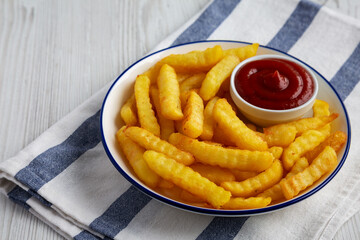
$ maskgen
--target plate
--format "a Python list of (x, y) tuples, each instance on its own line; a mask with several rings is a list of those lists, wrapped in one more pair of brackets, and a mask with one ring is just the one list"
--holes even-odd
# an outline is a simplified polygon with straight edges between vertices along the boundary
[(234, 41), (215, 40), (213, 41), (202, 41), (183, 44), (163, 49), (159, 51), (152, 53), (137, 61), (124, 71), (114, 82), (109, 89), (104, 99), (101, 112), (100, 123), (103, 146), (110, 160), (117, 170), (132, 184), (140, 190), (151, 197), (171, 206), (191, 212), (216, 216), (249, 216), (267, 213), (285, 208), (293, 205), (309, 197), (319, 191), (334, 178), (344, 164), (350, 148), (351, 131), (349, 119), (346, 109), (339, 95), (330, 83), (319, 73), (315, 69), (298, 59), (288, 54), (272, 48), (260, 45), (256, 55), (269, 54), (285, 55), (296, 59), (308, 66), (314, 72), (319, 84), (318, 98), (329, 103), (331, 112), (339, 113), (339, 117), (332, 123), (332, 130), (340, 130), (346, 133), (348, 137), (346, 144), (338, 154), (338, 165), (333, 171), (325, 175), (312, 186), (293, 199), (263, 208), (246, 210), (223, 210), (198, 207), (175, 201), (160, 194), (148, 187), (139, 180), (133, 172), (128, 164), (117, 143), (115, 135), (119, 128), (124, 125), (120, 117), (120, 108), (133, 91), (133, 87), (136, 76), (146, 71), (155, 63), (164, 57), (173, 54), (185, 53), (195, 50), (202, 50), (217, 45), (221, 45), (223, 49), (234, 48), (247, 45), (252, 43)]

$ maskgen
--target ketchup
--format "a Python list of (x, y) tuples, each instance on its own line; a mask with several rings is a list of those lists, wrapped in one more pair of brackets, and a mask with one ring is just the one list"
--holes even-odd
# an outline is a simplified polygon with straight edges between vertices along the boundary
[(250, 62), (243, 66), (235, 75), (235, 85), (236, 89), (242, 98), (248, 102), (256, 106), (267, 109), (281, 110), (294, 108), (303, 104), (309, 100), (313, 94), (314, 90), (314, 82), (311, 76), (304, 68), (297, 64), (286, 60), (273, 58), (275, 59), (266, 59)]

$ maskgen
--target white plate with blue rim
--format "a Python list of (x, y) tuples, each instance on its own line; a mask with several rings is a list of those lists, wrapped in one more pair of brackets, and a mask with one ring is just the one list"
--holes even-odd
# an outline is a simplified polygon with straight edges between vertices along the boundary
[[(245, 42), (221, 40), (216, 40), (212, 41), (203, 41), (187, 43), (163, 49), (150, 54), (135, 62), (122, 73), (114, 82), (109, 89), (104, 99), (101, 112), (100, 123), (103, 146), (110, 160), (116, 169), (132, 184), (144, 193), (161, 202), (177, 208), (195, 213), (217, 216), (250, 216), (259, 214), (263, 214), (290, 207), (320, 191), (331, 181), (336, 180), (334, 177), (340, 170), (345, 162), (349, 151), (351, 139), (351, 129), (348, 114), (343, 102), (334, 88), (324, 77), (313, 68), (300, 60), (288, 54), (272, 48), (260, 45), (256, 55), (269, 54), (284, 55), (295, 59), (303, 63), (313, 71), (318, 81), (319, 89), (317, 98), (325, 101), (329, 103), (331, 112), (335, 112), (340, 115), (332, 124), (332, 131), (340, 130), (347, 134), (347, 140), (345, 144), (338, 154), (338, 163), (335, 169), (323, 176), (312, 186), (303, 191), (297, 196), (292, 199), (262, 208), (241, 210), (228, 210), (199, 207), (175, 200), (165, 196), (147, 186), (139, 180), (127, 162), (118, 145), (115, 134), (124, 124), (119, 114), (120, 108), (131, 95), (136, 76), (146, 71), (158, 61), (166, 56), (173, 54), (185, 53), (196, 50), (204, 50), (207, 48), (219, 45), (224, 49), (240, 47), (250, 44)], [(308, 112), (309, 116), (313, 113)]]

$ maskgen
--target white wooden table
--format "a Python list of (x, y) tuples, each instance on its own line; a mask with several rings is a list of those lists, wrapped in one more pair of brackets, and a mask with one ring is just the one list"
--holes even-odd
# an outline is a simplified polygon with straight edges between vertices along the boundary
[[(110, 0), (106, 1), (66, 0), (0, 0), (0, 161), (4, 161), (15, 154), (31, 142), (52, 125), (96, 92), (115, 77), (133, 62), (149, 52), (157, 43), (175, 30), (207, 4), (209, 0), (155, 0)], [(4, 196), (0, 194), (0, 239), (63, 239), (60, 235), (21, 207), (12, 202)], [(360, 0), (315, 0), (320, 3), (348, 15), (360, 19)], [(360, 212), (341, 227), (334, 239), (360, 239)]]

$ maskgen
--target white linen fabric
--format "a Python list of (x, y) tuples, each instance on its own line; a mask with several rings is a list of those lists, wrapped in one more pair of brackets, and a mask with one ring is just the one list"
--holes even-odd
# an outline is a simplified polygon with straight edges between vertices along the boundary
[[(101, 104), (111, 82), (95, 95), (45, 132), (31, 144), (12, 158), (0, 164), (0, 191), (38, 217), (66, 238), (83, 239), (256, 239), (331, 239), (340, 226), (360, 209), (360, 149), (355, 147), (351, 148), (346, 161), (341, 170), (330, 183), (315, 195), (295, 205), (276, 212), (258, 216), (230, 218), (199, 215), (173, 208), (152, 199), (138, 190), (119, 174), (108, 159), (101, 143), (99, 120)], [(306, 0), (279, 0), (275, 1), (259, 0), (214, 0), (177, 31), (160, 43), (154, 50), (186, 42), (211, 39), (222, 39), (255, 42), (284, 51), (306, 62), (328, 79), (337, 91), (344, 102), (350, 117), (350, 122), (355, 123), (360, 114), (360, 22)], [(352, 124), (352, 147), (360, 144), (360, 125)]]

